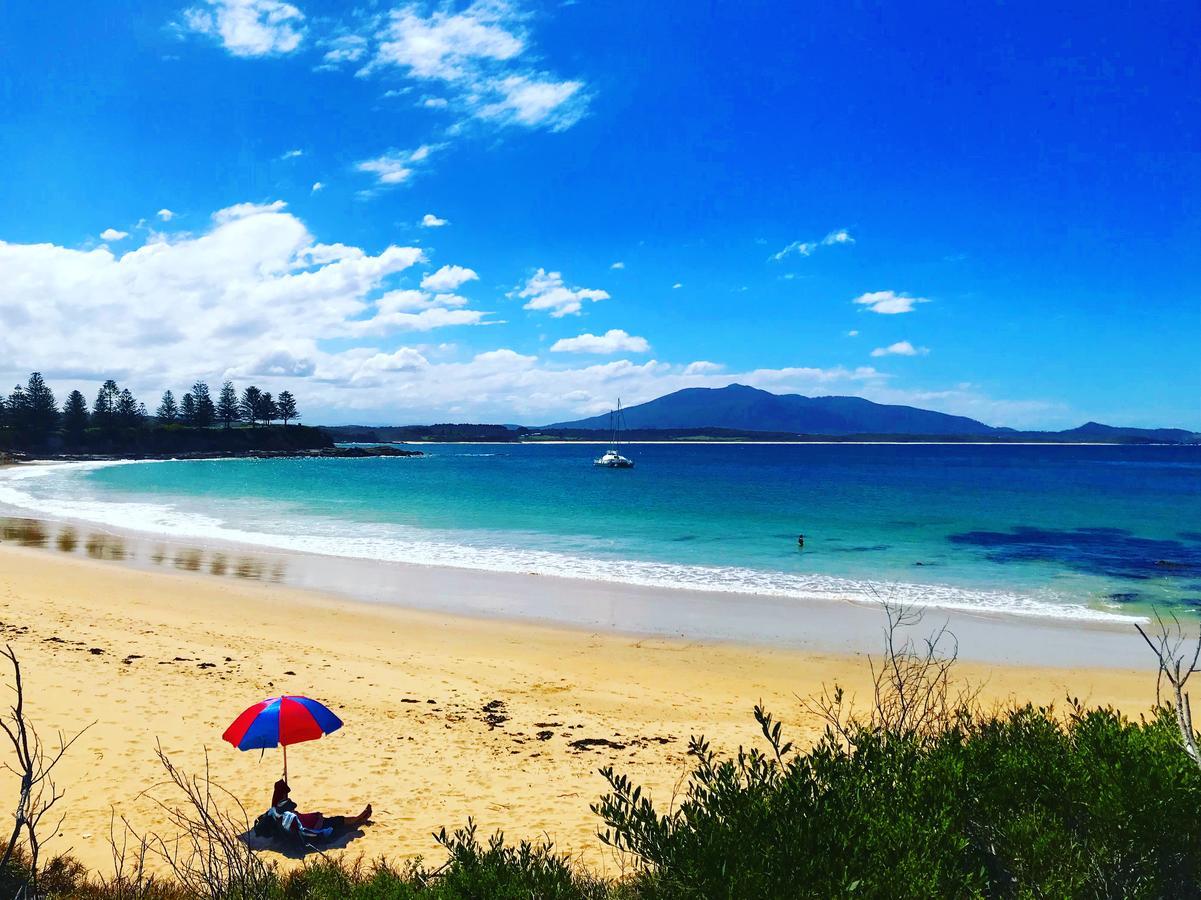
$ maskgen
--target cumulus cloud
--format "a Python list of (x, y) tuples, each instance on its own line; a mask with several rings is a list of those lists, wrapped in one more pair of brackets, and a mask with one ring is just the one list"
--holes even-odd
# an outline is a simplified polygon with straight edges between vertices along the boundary
[(621, 329), (612, 329), (601, 335), (586, 333), (573, 338), (566, 338), (556, 341), (550, 348), (551, 352), (591, 353), (601, 355), (622, 352), (645, 353), (650, 351), (650, 344), (645, 338), (631, 335)]
[(813, 254), (818, 248), (823, 247), (854, 244), (854, 239), (846, 229), (840, 229), (828, 233), (823, 239), (805, 242), (801, 241), (794, 241), (770, 257), (771, 261), (781, 261), (791, 255), (807, 257)]
[(914, 347), (910, 341), (898, 341), (886, 347), (877, 348), (871, 351), (871, 357), (880, 357), (893, 355), (908, 356), (926, 355), (930, 351), (926, 347)]
[[(637, 363), (623, 358), (571, 365), (571, 354), (555, 353), (550, 361), (500, 345), (485, 349), (423, 340), (438, 328), (484, 326), (492, 319), (457, 293), (415, 287), (414, 269), (426, 261), (420, 247), (389, 246), (376, 253), (335, 241), (321, 242), (282, 203), (241, 203), (213, 213), (203, 228), (189, 234), (151, 234), (142, 245), (118, 256), (105, 246), (83, 249), (50, 244), (0, 243), (0, 383), (13, 383), (41, 370), (60, 397), (76, 387), (91, 395), (105, 377), (115, 377), (150, 404), (164, 388), (183, 389), (200, 377), (212, 384), (231, 377), (241, 386), (251, 381), (270, 391), (293, 390), (310, 422), (362, 421), (401, 422), (440, 420), (449, 415), (466, 420), (544, 423), (605, 411), (616, 395), (635, 403), (686, 387), (720, 387), (735, 381), (782, 393), (852, 393), (882, 402), (907, 403), (1021, 427), (1065, 416), (1064, 408), (1036, 400), (993, 400), (968, 384), (943, 391), (914, 392), (894, 387), (887, 375), (871, 367), (792, 367), (725, 372), (719, 363), (702, 360), (683, 365), (653, 359)], [(566, 285), (559, 274), (537, 271), (527, 297), (555, 313), (608, 295)]]
[(165, 208), (161, 208), (156, 214), (161, 221), (167, 222), (174, 218), (176, 214), (172, 210)]
[(433, 273), (425, 276), (421, 282), (421, 287), (427, 290), (441, 292), (454, 291), (466, 282), (478, 280), (478, 274), (472, 269), (456, 265), (445, 265)]
[(83, 250), (49, 244), (0, 243), (0, 313), (7, 326), (0, 335), (0, 368), (6, 376), (38, 368), (52, 375), (57, 360), (71, 359), (73, 368), (98, 373), (122, 369), (133, 383), (159, 390), (204, 376), (216, 380), (230, 372), (273, 378), (343, 379), (358, 357), (383, 351), (374, 343), (337, 353), (320, 350), (319, 341), (353, 341), (367, 336), (480, 323), (487, 313), (465, 308), (467, 300), (453, 293), (414, 291), (417, 297), (399, 298), (385, 289), (400, 275), (425, 259), (420, 248), (389, 246), (376, 255), (341, 243), (319, 243), (298, 218), (276, 203), (240, 203), (215, 212), (204, 233), (175, 237), (154, 235), (142, 246), (117, 257), (105, 247)]
[(927, 298), (909, 296), (903, 293), (898, 293), (890, 290), (866, 293), (854, 299), (853, 303), (864, 306), (872, 312), (880, 314), (899, 314), (912, 312), (915, 304), (930, 302)]
[(617, 261), (611, 264), (610, 269), (615, 270), (622, 270), (626, 268), (625, 262), (621, 261)]
[(220, 224), (243, 218), (269, 213), (279, 212), (285, 209), (288, 204), (280, 199), (269, 203), (263, 204), (249, 202), (237, 204), (218, 210), (212, 214), (213, 221)]
[(100, 238), (105, 241), (113, 241), (113, 242), (122, 240), (128, 236), (128, 232), (118, 230), (110, 227), (101, 232)]
[(548, 310), (553, 318), (580, 314), (583, 302), (609, 299), (610, 295), (604, 290), (573, 287), (567, 286), (560, 272), (548, 272), (540, 267), (520, 289), (512, 291), (509, 296), (528, 300), (522, 308), (529, 310)]
[(856, 337), (860, 334), (858, 330), (850, 330), (846, 333), (848, 337)]
[(679, 289), (683, 288), (683, 284), (679, 282), (672, 284), (672, 289)]
[(324, 189), (325, 186), (323, 182), (318, 181), (314, 182), (311, 188), (311, 193), (316, 193)]
[(448, 224), (448, 220), (439, 217), (431, 213), (427, 213), (423, 217), (420, 223), (422, 227), (429, 228), (437, 228), (442, 227)]
[(203, 5), (190, 8), (184, 12), (183, 22), (185, 29), (217, 39), (233, 56), (252, 57), (290, 53), (300, 45), (304, 31), (304, 15), (295, 5), (278, 0), (207, 0)]

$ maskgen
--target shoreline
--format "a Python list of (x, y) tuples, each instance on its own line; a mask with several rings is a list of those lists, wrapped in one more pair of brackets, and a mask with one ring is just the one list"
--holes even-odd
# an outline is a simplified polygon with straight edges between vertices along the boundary
[[(877, 648), (882, 604), (876, 599), (783, 596), (637, 584), (534, 573), (522, 573), (362, 558), (275, 548), (223, 539), (164, 535), (58, 517), (30, 516), (23, 509), (20, 516), (0, 516), (11, 533), (7, 539), (55, 553), (89, 557), (144, 572), (171, 571), (225, 579), (259, 581), (379, 606), (488, 621), (527, 623), (541, 627), (596, 631), (625, 637), (668, 638), (806, 652), (863, 654)], [(990, 664), (1151, 669), (1151, 665), (1133, 631), (1134, 617), (1129, 622), (942, 607), (932, 603), (922, 608), (926, 623), (946, 623), (957, 639), (964, 660)]]
[[(295, 692), (315, 696), (338, 711), (348, 727), (324, 740), (292, 749), (292, 782), (306, 807), (342, 814), (375, 803), (377, 823), (346, 849), (353, 854), (440, 857), (430, 832), (476, 818), (483, 834), (502, 827), (511, 839), (546, 836), (602, 872), (616, 863), (595, 838), (596, 820), (587, 807), (605, 789), (596, 769), (611, 763), (665, 801), (686, 769), (687, 738), (702, 733), (725, 751), (761, 743), (750, 708), (763, 701), (796, 740), (813, 740), (821, 729), (798, 702), (836, 680), (855, 696), (870, 697), (870, 674), (864, 652), (627, 635), (613, 631), (458, 615), (355, 600), (275, 582), (269, 570), (254, 578), (220, 577), (205, 571), (157, 571), (52, 550), (15, 546), (0, 544), (0, 626), (24, 663), (31, 713), (46, 734), (97, 722), (65, 760), (60, 782), (68, 791), (62, 840), (89, 866), (107, 866), (110, 809), (145, 827), (162, 826), (152, 803), (138, 795), (157, 781), (155, 742), (191, 772), (203, 767), (206, 747), (215, 780), (231, 789), (255, 816), (278, 773), (279, 755), (238, 754), (219, 740), (221, 731), (241, 709), (264, 696)], [(1154, 703), (1155, 673), (1151, 666), (1114, 668), (1115, 660), (1097, 653), (1090, 665), (1000, 665), (960, 659), (956, 676), (983, 686), (982, 703), (1061, 703), (1067, 694), (1139, 714)], [(863, 609), (861, 645), (874, 655), (881, 644), (882, 613)], [(462, 584), (438, 570), (413, 579), (416, 590), (455, 590)], [(538, 579), (514, 582), (531, 590)], [(504, 578), (493, 589), (510, 589)]]
[[(166, 569), (258, 578), (269, 572), (274, 583), (370, 603), (480, 619), (525, 622), (552, 627), (599, 630), (625, 636), (668, 637), (816, 652), (864, 653), (876, 647), (881, 595), (823, 593), (802, 595), (643, 583), (557, 574), (373, 558), (238, 540), (234, 537), (169, 534), (9, 506), (16, 541), (29, 523), (75, 532), (65, 538), (74, 553), (116, 561), (146, 571)], [(1144, 668), (1150, 665), (1131, 636), (1138, 616), (1099, 613), (1088, 617), (1049, 612), (946, 605), (934, 594), (923, 606), (928, 622), (946, 622), (959, 637), (963, 658), (986, 663)], [(45, 535), (31, 542), (66, 549), (61, 536)], [(7, 508), (0, 504), (0, 521)]]

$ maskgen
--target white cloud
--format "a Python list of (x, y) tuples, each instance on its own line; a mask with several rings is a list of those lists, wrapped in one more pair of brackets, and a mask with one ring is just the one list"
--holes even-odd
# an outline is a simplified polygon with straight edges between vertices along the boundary
[(110, 227), (101, 232), (100, 238), (105, 241), (113, 241), (113, 242), (122, 240), (128, 236), (128, 232), (118, 230)]
[(881, 314), (899, 314), (912, 312), (915, 304), (929, 302), (928, 298), (912, 297), (889, 290), (866, 293), (851, 301), (856, 304), (866, 306), (870, 311)]
[(770, 257), (770, 261), (780, 261), (791, 255), (807, 257), (820, 247), (827, 246), (847, 245), (855, 243), (854, 239), (846, 229), (839, 229), (829, 233), (819, 241), (794, 241)]
[(322, 42), (323, 46), (331, 48), (322, 56), (324, 65), (318, 68), (335, 68), (342, 63), (355, 62), (363, 58), (368, 50), (368, 42), (366, 38), (360, 35), (346, 33), (334, 36)]
[(909, 356), (926, 355), (929, 351), (926, 347), (916, 348), (908, 341), (900, 341), (885, 347), (877, 348), (871, 351), (871, 357), (880, 357), (892, 355)]
[[(397, 276), (425, 259), (420, 248), (391, 246), (376, 255), (345, 244), (317, 242), (303, 223), (278, 203), (240, 203), (215, 212), (206, 232), (182, 236), (151, 235), (144, 245), (118, 256), (105, 247), (85, 251), (51, 244), (0, 244), (0, 316), (8, 325), (0, 334), (0, 370), (8, 377), (19, 371), (42, 370), (52, 376), (60, 360), (70, 358), (74, 372), (115, 373), (150, 400), (162, 388), (189, 384), (199, 376), (216, 381), (229, 373), (270, 379), (309, 378), (316, 384), (343, 379), (359, 360), (394, 351), (377, 340), (393, 333), (481, 323), (488, 313), (467, 308), (465, 299), (455, 294), (414, 291), (417, 297), (400, 298), (386, 289)], [(328, 340), (352, 347), (338, 352), (320, 349)]]
[(857, 337), (861, 333), (857, 330), (851, 330), (847, 332), (847, 337)]
[(672, 285), (672, 289), (679, 289), (683, 288), (683, 284), (678, 282)]
[(427, 213), (423, 217), (420, 223), (422, 227), (429, 228), (438, 228), (449, 224), (448, 220), (439, 217), (431, 213)]
[(361, 161), (355, 164), (356, 170), (374, 175), (379, 186), (391, 186), (403, 183), (409, 180), (415, 172), (415, 167), (426, 160), (436, 147), (432, 145), (423, 145), (412, 151), (390, 151), (375, 158)]
[(186, 29), (218, 39), (233, 56), (250, 57), (290, 53), (300, 45), (304, 31), (304, 15), (295, 5), (278, 0), (205, 0), (205, 5), (193, 7), (185, 11), (183, 22)]
[(582, 117), (586, 109), (587, 101), (581, 93), (584, 84), (579, 81), (554, 81), (542, 76), (512, 75), (490, 83), (490, 88), (497, 94), (497, 99), (479, 106), (476, 111), (477, 117), (532, 126), (545, 125), (553, 131), (561, 131), (571, 127)]
[(161, 221), (167, 222), (174, 218), (176, 214), (168, 208), (161, 208), (156, 214)]
[(645, 353), (650, 351), (650, 345), (645, 338), (631, 335), (620, 329), (612, 329), (601, 335), (586, 333), (573, 338), (566, 338), (556, 341), (550, 348), (551, 352), (565, 352), (599, 354), (610, 354), (620, 352)]
[(617, 261), (611, 264), (610, 269), (615, 270), (622, 270), (626, 268), (625, 262), (621, 261)]
[[(1017, 427), (1049, 424), (1071, 415), (1063, 406), (1039, 400), (995, 400), (968, 384), (946, 390), (912, 391), (893, 386), (888, 376), (871, 367), (792, 367), (725, 372), (718, 363), (702, 360), (683, 365), (654, 359), (639, 363), (620, 358), (576, 365), (569, 354), (551, 354), (553, 362), (500, 346), (468, 349), (442, 341), (419, 342), (437, 328), (484, 326), (493, 320), (456, 293), (409, 288), (400, 282), (425, 260), (421, 248), (390, 246), (377, 253), (335, 241), (319, 242), (302, 221), (278, 203), (244, 203), (220, 211), (191, 234), (151, 234), (142, 245), (120, 255), (103, 246), (85, 250), (51, 244), (0, 243), (0, 383), (13, 383), (41, 370), (61, 399), (75, 387), (91, 395), (105, 377), (116, 377), (149, 404), (167, 387), (179, 391), (200, 377), (217, 384), (228, 376), (241, 387), (252, 380), (268, 391), (293, 390), (308, 422), (471, 420), (546, 423), (607, 410), (616, 395), (634, 404), (685, 387), (719, 387), (735, 381), (782, 393), (850, 393), (882, 402), (912, 404)], [(557, 311), (608, 295), (565, 286), (560, 275), (539, 271), (527, 299), (545, 300), (542, 308)]]
[(391, 13), (377, 50), (374, 66), (391, 65), (403, 68), (415, 77), (451, 81), (468, 78), (482, 61), (507, 61), (525, 50), (524, 38), (509, 29), (510, 11), (506, 3), (476, 2), (461, 12), (453, 13), (446, 9), (437, 10), (427, 17), (422, 15), (415, 6), (399, 7)]
[(547, 272), (540, 267), (527, 281), (521, 289), (511, 292), (509, 296), (528, 300), (523, 308), (529, 310), (549, 310), (552, 317), (558, 318), (571, 314), (580, 314), (583, 301), (597, 301), (609, 299), (610, 295), (605, 290), (567, 287), (560, 272)]
[(212, 214), (213, 221), (219, 224), (226, 223), (238, 219), (283, 211), (287, 205), (283, 200), (277, 200), (267, 204), (245, 203), (237, 204), (218, 210)]
[[(511, 0), (477, 0), (458, 10), (448, 3), (432, 8), (414, 3), (400, 5), (385, 15), (360, 14), (354, 28), (361, 43), (350, 44), (347, 32), (325, 42), (334, 48), (326, 54), (324, 69), (344, 62), (357, 64), (360, 78), (394, 71), (421, 84), (437, 83), (443, 89), (437, 94), (425, 94), (419, 103), (426, 108), (453, 108), (473, 118), (501, 124), (564, 130), (576, 122), (585, 114), (589, 99), (583, 83), (537, 69), (527, 26), (533, 17)], [(386, 96), (412, 88), (390, 89)]]
[(311, 376), (315, 370), (315, 364), (312, 358), (295, 356), (287, 350), (277, 350), (263, 356), (243, 367), (240, 371), (247, 375), (260, 375), (299, 378)]
[(311, 193), (316, 193), (324, 189), (325, 186), (323, 182), (318, 181), (314, 182), (311, 188)]
[(302, 157), (304, 154), (303, 150), (299, 149), (293, 149), (288, 151), (287, 151), (281, 155), (280, 159), (284, 161)]
[(427, 290), (439, 292), (453, 291), (466, 282), (478, 280), (479, 276), (472, 269), (455, 265), (445, 265), (433, 273), (425, 276), (421, 282), (421, 287)]

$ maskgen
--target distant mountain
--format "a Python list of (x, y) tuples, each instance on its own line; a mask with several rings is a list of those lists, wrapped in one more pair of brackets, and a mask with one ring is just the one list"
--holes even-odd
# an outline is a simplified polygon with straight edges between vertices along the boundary
[(1183, 429), (1162, 428), (1148, 429), (1110, 426), (1094, 422), (1089, 422), (1076, 428), (1057, 433), (1065, 438), (1083, 440), (1110, 441), (1133, 438), (1168, 443), (1186, 443), (1197, 440), (1198, 435)]
[[(732, 384), (724, 388), (687, 388), (624, 410), (625, 424), (632, 429), (722, 428), (739, 431), (780, 432), (827, 435), (866, 434), (991, 435), (999, 430), (973, 419), (905, 406), (878, 404), (861, 398), (838, 396), (812, 398), (794, 394), (779, 395), (744, 385)], [(605, 429), (609, 427), (609, 415), (604, 415), (546, 426), (550, 429)]]
[[(843, 436), (847, 435), (957, 437), (1003, 440), (1142, 442), (1186, 443), (1196, 441), (1199, 435), (1180, 429), (1117, 428), (1092, 422), (1064, 432), (1021, 432), (1010, 428), (993, 427), (973, 419), (908, 406), (880, 404), (860, 398), (843, 396), (809, 397), (795, 394), (778, 395), (738, 383), (721, 388), (687, 388), (624, 410), (625, 426), (631, 430), (721, 429), (741, 433), (770, 432), (782, 434)], [(543, 431), (603, 431), (609, 428), (609, 414), (544, 426)]]

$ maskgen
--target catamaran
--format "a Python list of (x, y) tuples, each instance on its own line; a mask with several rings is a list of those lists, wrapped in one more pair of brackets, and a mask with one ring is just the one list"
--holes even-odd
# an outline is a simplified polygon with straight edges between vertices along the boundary
[(634, 464), (632, 460), (620, 454), (620, 433), (623, 421), (623, 415), (619, 398), (616, 410), (610, 412), (610, 428), (612, 436), (612, 446), (601, 456), (594, 460), (594, 466), (610, 468), (633, 468)]

